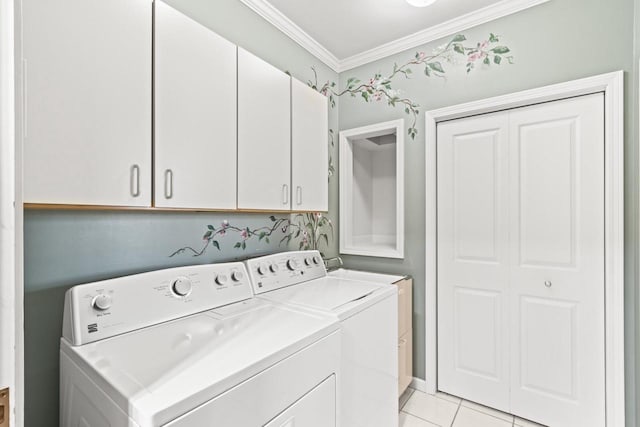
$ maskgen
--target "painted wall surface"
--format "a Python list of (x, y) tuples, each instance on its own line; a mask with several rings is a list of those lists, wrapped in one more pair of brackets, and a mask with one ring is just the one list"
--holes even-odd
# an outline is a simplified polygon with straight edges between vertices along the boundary
[[(552, 0), (544, 4), (463, 32), (469, 45), (488, 39), (490, 32), (500, 36), (500, 44), (510, 47), (515, 63), (485, 66), (478, 60), (475, 68), (467, 75), (463, 56), (459, 65), (443, 62), (447, 78), (426, 77), (422, 67), (416, 67), (409, 78), (395, 78), (391, 84), (394, 90), (400, 90), (400, 98), (408, 98), (420, 105), (417, 127), (418, 134), (415, 140), (407, 139), (405, 155), (405, 260), (399, 260), (343, 255), (346, 266), (350, 268), (409, 275), (414, 276), (414, 367), (416, 377), (424, 378), (425, 261), (425, 162), (424, 111), (618, 70), (625, 70), (625, 298), (626, 380), (627, 426), (636, 426), (635, 416), (636, 406), (635, 384), (637, 359), (635, 354), (637, 287), (638, 200), (637, 141), (637, 68), (638, 50), (634, 48), (634, 2), (627, 0), (598, 1), (594, 0)], [(410, 127), (411, 115), (404, 112), (404, 106), (390, 107), (384, 100), (366, 103), (363, 98), (344, 96), (340, 98), (340, 131), (404, 117), (406, 126)], [(393, 70), (394, 64), (403, 64), (415, 57), (416, 52), (424, 52), (428, 55), (439, 46), (449, 41), (451, 37), (344, 72), (340, 76), (340, 88), (345, 88), (353, 77), (366, 82), (378, 72), (387, 77)]]
[[(347, 267), (414, 276), (414, 375), (424, 378), (424, 223), (425, 209), (424, 122), (422, 113), (427, 110), (621, 69), (625, 71), (626, 85), (625, 219), (626, 235), (626, 304), (627, 426), (634, 426), (636, 404), (635, 383), (640, 393), (640, 376), (634, 384), (636, 344), (640, 355), (640, 340), (634, 341), (640, 294), (636, 287), (638, 221), (637, 202), (638, 181), (637, 162), (637, 79), (640, 39), (633, 20), (638, 21), (639, 0), (552, 0), (546, 4), (463, 32), (469, 41), (483, 41), (491, 32), (500, 35), (503, 43), (511, 48), (515, 63), (477, 68), (467, 76), (464, 63), (457, 66), (446, 64), (446, 79), (427, 78), (419, 68), (409, 79), (398, 79), (392, 85), (421, 106), (415, 140), (408, 139), (405, 145), (405, 260), (397, 260), (343, 255)], [(194, 258), (187, 251), (170, 258), (171, 253), (184, 246), (200, 248), (208, 223), (216, 227), (226, 220), (240, 227), (258, 228), (273, 223), (266, 215), (167, 213), (27, 211), (25, 217), (25, 249), (26, 427), (56, 425), (58, 414), (58, 343), (61, 331), (62, 305), (65, 289), (78, 283), (173, 266), (238, 259), (248, 256), (284, 250), (275, 237), (270, 245), (248, 241), (246, 252), (233, 248), (236, 239), (221, 241), (221, 251), (210, 246), (203, 256)], [(430, 52), (448, 38), (337, 75), (292, 41), (236, 0), (166, 0), (169, 4), (229, 39), (303, 81), (314, 78), (310, 66), (316, 66), (319, 81), (338, 81), (343, 89), (352, 75), (364, 81), (376, 73), (389, 74), (395, 62), (401, 64), (412, 58), (416, 51)], [(330, 114), (330, 127), (336, 131), (404, 117), (408, 126), (411, 119), (401, 107), (393, 108), (382, 102), (365, 103), (363, 99), (343, 96)], [(338, 178), (330, 178), (330, 218), (337, 218)], [(334, 238), (326, 252), (329, 257), (337, 253), (338, 224), (335, 224)], [(333, 147), (331, 151), (335, 164), (338, 151)]]
[[(269, 214), (250, 214), (110, 212), (25, 211), (25, 362), (26, 366), (25, 391), (25, 427), (49, 427), (57, 425), (58, 413), (59, 340), (61, 335), (64, 293), (71, 285), (152, 270), (184, 265), (237, 260), (257, 255), (285, 250), (290, 246), (280, 242), (285, 233), (280, 229), (274, 230), (269, 243), (256, 237), (243, 238), (242, 228), (269, 230), (274, 224)], [(314, 78), (313, 65), (321, 80), (338, 80), (336, 74), (237, 0), (172, 0), (167, 3), (232, 41), (304, 82)], [(176, 250), (189, 246), (200, 252), (206, 242), (202, 240), (210, 225), (218, 232), (224, 221), (229, 221), (225, 233), (216, 235), (220, 251), (210, 244), (203, 255), (195, 258), (189, 249), (170, 257)], [(337, 208), (337, 178), (330, 179), (330, 211), (335, 212)], [(337, 254), (337, 233), (328, 246), (320, 247), (328, 257)], [(330, 111), (330, 127), (337, 129), (337, 106)], [(247, 245), (245, 250), (233, 246), (243, 242)], [(337, 151), (330, 147), (331, 156), (336, 159)], [(275, 214), (279, 218), (290, 218), (284, 215)]]

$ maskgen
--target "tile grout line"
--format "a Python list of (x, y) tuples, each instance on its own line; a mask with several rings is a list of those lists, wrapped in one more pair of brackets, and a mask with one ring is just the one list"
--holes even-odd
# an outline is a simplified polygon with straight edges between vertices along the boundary
[(453, 426), (457, 417), (458, 413), (459, 412), (462, 405), (463, 400), (461, 398), (459, 403), (458, 404), (458, 408), (457, 406), (456, 411), (450, 425), (450, 427), (454, 427)]

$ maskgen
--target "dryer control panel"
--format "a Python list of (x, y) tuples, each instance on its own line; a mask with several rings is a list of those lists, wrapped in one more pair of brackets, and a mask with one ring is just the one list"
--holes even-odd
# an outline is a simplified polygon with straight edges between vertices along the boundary
[(323, 260), (320, 254), (317, 250), (312, 250), (308, 251), (292, 251), (269, 255), (255, 258), (245, 261), (251, 280), (253, 286), (253, 290), (256, 295), (326, 276), (327, 274)]
[(79, 285), (68, 290), (65, 296), (63, 327), (63, 337), (72, 345), (77, 346), (168, 321), (189, 315), (245, 300), (253, 296), (247, 272), (243, 263), (236, 262), (172, 268)]

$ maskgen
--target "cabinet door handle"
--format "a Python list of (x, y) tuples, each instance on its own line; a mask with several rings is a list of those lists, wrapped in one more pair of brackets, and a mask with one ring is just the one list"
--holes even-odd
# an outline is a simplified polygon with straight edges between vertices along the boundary
[(171, 169), (167, 169), (165, 172), (165, 198), (170, 200), (173, 196), (173, 173)]
[(301, 205), (302, 203), (302, 188), (301, 186), (297, 186), (296, 189), (296, 201), (297, 205)]
[(140, 196), (140, 169), (139, 165), (135, 164), (131, 168), (130, 175), (131, 173), (130, 182), (131, 186), (130, 190), (132, 197), (136, 197)]
[(289, 193), (288, 186), (287, 184), (283, 184), (282, 189), (282, 196), (283, 204), (285, 205), (289, 203)]

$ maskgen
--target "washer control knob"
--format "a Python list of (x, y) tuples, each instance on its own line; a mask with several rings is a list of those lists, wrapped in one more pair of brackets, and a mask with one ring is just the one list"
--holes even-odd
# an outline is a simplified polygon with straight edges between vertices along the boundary
[(223, 286), (227, 284), (228, 280), (228, 279), (227, 275), (221, 274), (215, 278), (216, 285)]
[(106, 294), (100, 294), (95, 296), (92, 300), (91, 304), (94, 309), (102, 311), (108, 310), (112, 305), (112, 297)]
[(269, 270), (273, 273), (276, 273), (279, 269), (278, 265), (274, 263), (269, 266)]
[(191, 293), (192, 288), (192, 284), (189, 278), (184, 277), (180, 277), (175, 279), (172, 285), (172, 290), (176, 295), (181, 296), (186, 296)]
[(243, 273), (239, 271), (236, 271), (231, 274), (231, 279), (235, 282), (239, 282), (243, 280), (244, 278), (244, 277)]
[(311, 257), (306, 257), (304, 260), (305, 265), (307, 266), (311, 266), (313, 261)]
[(317, 256), (313, 256), (313, 263), (317, 265), (318, 265), (322, 262), (321, 261), (320, 257), (316, 255)]
[(265, 264), (260, 264), (257, 269), (258, 273), (261, 275), (265, 275), (268, 271), (268, 266)]
[(293, 271), (294, 270), (298, 267), (298, 263), (296, 259), (294, 258), (287, 260), (287, 264), (286, 264), (288, 269)]

